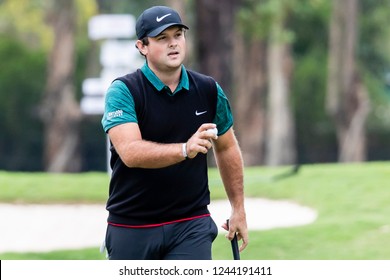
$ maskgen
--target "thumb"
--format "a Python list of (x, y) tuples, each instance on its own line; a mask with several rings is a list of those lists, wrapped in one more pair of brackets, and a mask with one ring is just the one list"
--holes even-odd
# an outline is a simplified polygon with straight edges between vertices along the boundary
[(229, 241), (233, 240), (234, 236), (235, 238), (235, 232), (231, 230), (229, 230), (229, 232), (225, 235), (227, 239), (231, 240)]
[(229, 222), (229, 218), (224, 225), (224, 228), (229, 231), (228, 232), (225, 236), (227, 239), (231, 240), (233, 239), (235, 235), (235, 231), (230, 227)]

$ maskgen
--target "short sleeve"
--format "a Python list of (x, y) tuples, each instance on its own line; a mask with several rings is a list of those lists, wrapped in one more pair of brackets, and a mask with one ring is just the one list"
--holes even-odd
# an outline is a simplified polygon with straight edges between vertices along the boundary
[(110, 86), (107, 91), (105, 99), (105, 109), (104, 114), (101, 121), (104, 131), (107, 133), (109, 129), (115, 126), (126, 123), (133, 122), (137, 123), (138, 122), (135, 109), (135, 105), (133, 97), (127, 87), (122, 81), (116, 80)]
[(233, 117), (230, 106), (229, 102), (223, 90), (218, 83), (216, 83), (217, 89), (217, 108), (215, 117), (213, 122), (217, 125), (218, 133), (218, 135), (222, 135), (228, 131), (233, 125)]

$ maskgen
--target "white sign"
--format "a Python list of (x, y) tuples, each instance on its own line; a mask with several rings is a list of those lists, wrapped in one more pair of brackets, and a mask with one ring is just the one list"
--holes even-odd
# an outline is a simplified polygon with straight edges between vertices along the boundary
[(88, 25), (89, 37), (94, 40), (113, 38), (132, 38), (135, 34), (135, 24), (136, 20), (133, 15), (115, 14), (110, 15), (106, 14), (107, 15), (99, 15), (92, 17), (89, 21)]
[(103, 86), (105, 91), (106, 91), (113, 81), (115, 79), (122, 76), (127, 74), (130, 73), (126, 68), (114, 67), (116, 68), (109, 68), (105, 67), (107, 68), (103, 68), (100, 74), (102, 85)]
[(82, 84), (82, 90), (85, 96), (103, 96), (104, 94), (104, 86), (102, 80), (99, 78), (88, 78), (84, 80)]
[(104, 112), (104, 107), (105, 105), (104, 100), (104, 96), (98, 96), (100, 97), (92, 96), (84, 96), (81, 100), (80, 105), (82, 112), (87, 115), (102, 115)]
[(142, 66), (145, 60), (139, 52), (135, 46), (136, 40), (108, 40), (102, 43), (100, 55), (100, 61), (103, 67), (111, 68), (116, 67), (126, 67), (129, 71), (133, 71)]
[(100, 55), (100, 61), (103, 67), (99, 78), (88, 78), (84, 80), (82, 85), (83, 97), (80, 105), (83, 113), (93, 115), (100, 115), (104, 113), (104, 104), (105, 94), (108, 88), (114, 79), (136, 70), (142, 66), (145, 61), (135, 46), (136, 40), (127, 40), (135, 35), (135, 24), (136, 20), (133, 15), (115, 14), (110, 15), (98, 15), (91, 18), (89, 22), (89, 37), (94, 40), (105, 39), (102, 45)]

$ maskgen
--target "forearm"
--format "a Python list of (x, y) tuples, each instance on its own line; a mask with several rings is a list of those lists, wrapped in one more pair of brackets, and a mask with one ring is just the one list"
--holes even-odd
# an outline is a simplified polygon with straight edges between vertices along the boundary
[(122, 161), (129, 167), (144, 168), (162, 168), (173, 165), (180, 162), (184, 160), (185, 158), (182, 151), (182, 147), (183, 143), (164, 144), (158, 143), (142, 140), (136, 140), (138, 141), (133, 141), (127, 144), (122, 153), (121, 156)]
[(231, 241), (236, 233), (238, 235), (238, 239), (244, 241), (240, 247), (240, 251), (244, 250), (248, 244), (248, 233), (246, 219), (246, 214), (244, 204), (244, 198), (243, 159), (239, 147), (232, 130), (225, 136), (227, 137), (222, 136), (223, 140), (222, 143), (218, 144), (214, 150), (219, 171), (229, 200), (232, 208), (232, 212), (230, 216), (229, 228), (225, 222), (223, 227), (228, 231), (227, 238)]
[[(216, 126), (213, 124), (202, 124), (199, 128), (185, 143), (172, 143), (168, 144), (158, 143), (142, 139), (141, 133), (137, 123), (127, 123), (111, 128), (108, 133), (111, 141), (116, 151), (126, 166), (133, 168), (161, 168), (173, 165), (185, 160), (185, 154), (187, 154), (189, 159), (195, 158), (198, 153), (207, 153), (211, 146), (210, 139), (217, 139), (218, 137), (214, 133), (206, 131)], [(182, 148), (184, 144), (187, 146)]]
[(244, 193), (243, 170), (243, 162), (240, 150), (238, 144), (229, 147), (225, 150), (221, 151), (216, 151), (215, 155), (218, 167), (225, 189), (233, 211), (239, 211), (244, 210)]

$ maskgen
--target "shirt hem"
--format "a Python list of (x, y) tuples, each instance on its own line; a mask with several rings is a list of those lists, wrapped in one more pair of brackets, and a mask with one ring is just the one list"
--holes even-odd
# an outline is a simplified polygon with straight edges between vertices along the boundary
[(119, 223), (108, 222), (109, 225), (118, 227), (133, 228), (146, 228), (159, 227), (171, 224), (189, 221), (206, 217), (210, 217), (212, 215), (210, 214), (204, 214), (202, 215), (194, 216), (192, 217), (175, 220), (166, 222), (152, 224), (136, 225), (119, 224)]

